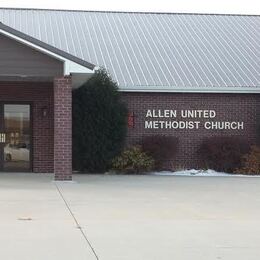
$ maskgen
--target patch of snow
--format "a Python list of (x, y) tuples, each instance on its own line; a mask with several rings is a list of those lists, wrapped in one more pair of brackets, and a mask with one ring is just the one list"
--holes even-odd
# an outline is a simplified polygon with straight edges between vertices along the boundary
[(237, 174), (233, 174), (222, 172), (218, 172), (210, 169), (206, 170), (199, 170), (192, 169), (188, 170), (176, 171), (174, 172), (168, 171), (152, 172), (151, 175), (168, 176), (186, 176), (209, 177), (216, 177), (220, 176), (225, 177), (260, 177), (260, 175), (247, 175)]

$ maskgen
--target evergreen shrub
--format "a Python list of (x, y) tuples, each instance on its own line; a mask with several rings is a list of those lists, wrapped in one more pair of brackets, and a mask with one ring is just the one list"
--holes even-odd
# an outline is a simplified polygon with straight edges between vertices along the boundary
[(112, 160), (115, 157), (122, 151), (126, 135), (127, 127), (127, 109), (125, 104), (121, 102), (117, 84), (113, 81), (108, 73), (104, 69), (100, 69), (81, 87), (73, 91), (73, 167), (75, 170), (84, 171), (95, 173), (101, 173), (106, 171), (110, 168)]

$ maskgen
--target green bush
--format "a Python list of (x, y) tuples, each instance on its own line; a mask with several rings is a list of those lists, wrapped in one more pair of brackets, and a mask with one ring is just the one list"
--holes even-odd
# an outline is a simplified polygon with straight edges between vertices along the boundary
[(178, 146), (178, 138), (173, 136), (152, 135), (154, 136), (149, 136), (145, 137), (142, 141), (142, 150), (149, 155), (155, 160), (155, 169), (158, 170), (162, 170), (163, 168), (164, 162), (169, 160), (173, 160), (177, 152)]
[(258, 146), (252, 146), (250, 152), (242, 157), (242, 167), (236, 170), (235, 173), (242, 174), (255, 174), (259, 175), (260, 173), (260, 147)]
[(76, 170), (92, 172), (105, 172), (110, 168), (112, 159), (122, 151), (127, 129), (127, 107), (121, 102), (117, 85), (106, 72), (105, 70), (101, 69), (94, 74), (83, 86), (73, 91), (73, 168)]
[(152, 157), (143, 152), (139, 146), (133, 146), (123, 151), (121, 155), (117, 157), (113, 160), (112, 167), (116, 172), (125, 173), (129, 173), (134, 174), (143, 173), (152, 170), (154, 166), (154, 161)]

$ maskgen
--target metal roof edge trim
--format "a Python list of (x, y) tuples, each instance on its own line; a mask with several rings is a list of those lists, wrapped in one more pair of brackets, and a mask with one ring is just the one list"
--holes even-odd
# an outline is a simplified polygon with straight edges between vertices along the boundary
[(248, 87), (231, 87), (225, 88), (221, 87), (207, 88), (203, 87), (199, 88), (196, 87), (192, 88), (174, 87), (170, 86), (164, 87), (160, 86), (156, 87), (154, 86), (140, 86), (138, 87), (119, 87), (119, 91), (122, 92), (144, 92), (165, 93), (231, 93), (256, 94), (260, 94), (260, 86)]

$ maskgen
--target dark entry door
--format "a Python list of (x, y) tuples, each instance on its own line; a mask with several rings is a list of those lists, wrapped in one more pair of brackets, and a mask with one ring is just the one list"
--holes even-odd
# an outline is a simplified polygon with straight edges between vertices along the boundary
[(31, 135), (30, 104), (22, 104), (0, 103), (0, 166), (0, 170), (4, 171), (23, 172), (31, 170)]

